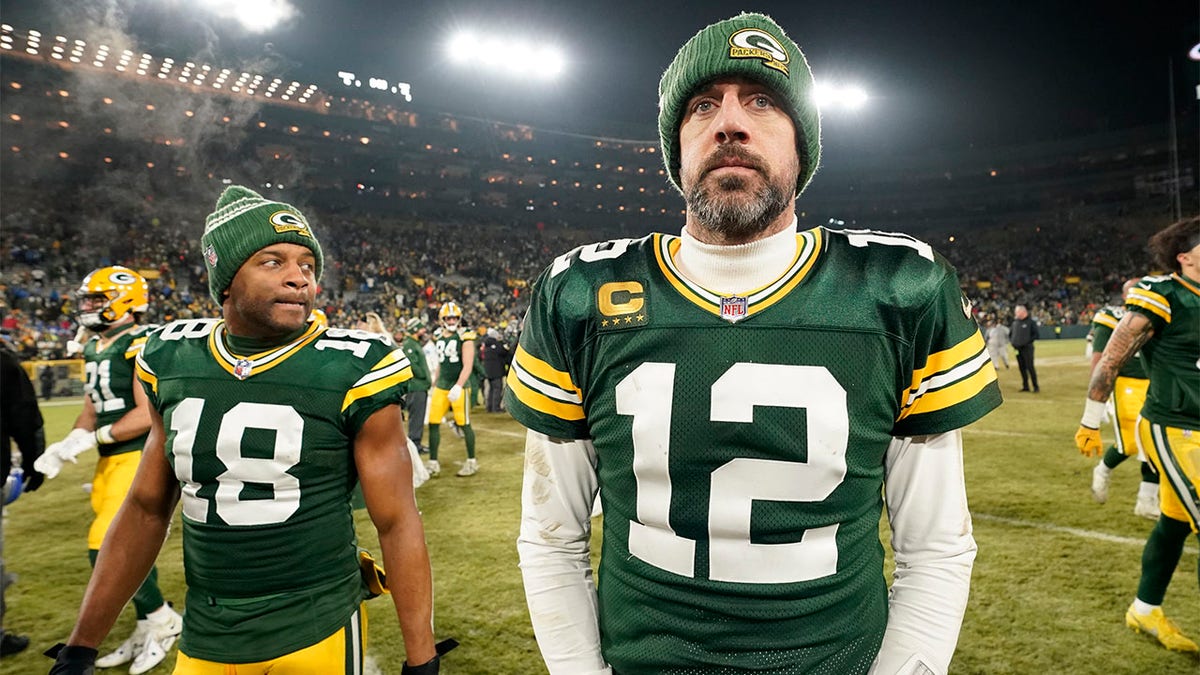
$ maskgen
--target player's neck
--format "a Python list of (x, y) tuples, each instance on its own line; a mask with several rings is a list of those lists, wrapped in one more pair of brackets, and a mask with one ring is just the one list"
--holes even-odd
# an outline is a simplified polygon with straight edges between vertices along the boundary
[(99, 346), (101, 350), (105, 349), (109, 345), (118, 338), (134, 328), (137, 324), (131, 321), (126, 322), (115, 326), (112, 326), (99, 333), (97, 337), (99, 342)]
[(294, 332), (279, 336), (265, 338), (240, 336), (234, 335), (228, 331), (228, 325), (223, 337), (229, 350), (237, 355), (245, 355), (254, 354), (273, 349), (295, 341), (308, 330), (310, 324), (306, 323)]
[(765, 286), (778, 278), (789, 268), (795, 257), (797, 244), (796, 239), (797, 220), (793, 219), (791, 225), (767, 237), (740, 245), (721, 245), (706, 243), (693, 236), (688, 226), (682, 231), (680, 248), (674, 260), (680, 271), (686, 278), (709, 290), (725, 294), (739, 293)]

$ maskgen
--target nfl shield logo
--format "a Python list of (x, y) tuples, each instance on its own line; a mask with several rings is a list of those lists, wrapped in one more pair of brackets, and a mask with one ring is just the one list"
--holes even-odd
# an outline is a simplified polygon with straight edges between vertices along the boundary
[(206, 248), (204, 252), (204, 256), (210, 267), (215, 267), (218, 261), (217, 253), (214, 247), (210, 243)]
[(234, 374), (239, 380), (243, 380), (250, 376), (253, 366), (251, 362), (245, 359), (241, 359), (236, 362), (234, 369)]
[(747, 317), (747, 297), (734, 296), (721, 297), (721, 305), (720, 314), (721, 318), (734, 323)]

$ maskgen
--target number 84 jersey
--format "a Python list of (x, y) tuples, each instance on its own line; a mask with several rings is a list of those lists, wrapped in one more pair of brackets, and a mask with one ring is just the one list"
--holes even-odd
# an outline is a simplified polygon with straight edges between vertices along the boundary
[(670, 672), (682, 664), (709, 663), (764, 672), (865, 672), (878, 650), (886, 623), (886, 591), (878, 533), (886, 450), (893, 437), (943, 433), (973, 422), (1001, 403), (995, 372), (952, 267), (925, 244), (904, 235), (817, 228), (797, 234), (797, 252), (790, 269), (772, 284), (739, 297), (717, 295), (684, 279), (673, 262), (681, 240), (668, 234), (587, 246), (558, 258), (539, 280), (508, 379), (507, 409), (525, 426), (553, 437), (594, 441), (606, 528), (599, 583), (602, 648), (617, 673)]

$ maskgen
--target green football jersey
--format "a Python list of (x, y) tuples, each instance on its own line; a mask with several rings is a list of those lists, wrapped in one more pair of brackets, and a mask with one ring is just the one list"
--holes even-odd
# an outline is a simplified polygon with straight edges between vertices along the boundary
[(1142, 348), (1150, 380), (1142, 415), (1152, 423), (1200, 431), (1200, 284), (1177, 274), (1166, 276), (1146, 276), (1126, 296), (1126, 309), (1146, 316), (1155, 330), (1152, 337)]
[(409, 383), (409, 391), (428, 391), (432, 385), (432, 380), (428, 364), (425, 358), (423, 348), (420, 342), (411, 335), (405, 337), (401, 344), (401, 348), (409, 360), (413, 374), (412, 379)]
[[(156, 325), (137, 326), (116, 338), (101, 351), (100, 346), (101, 336), (94, 337), (85, 344), (84, 351), (86, 381), (84, 385), (84, 392), (91, 400), (96, 413), (95, 428), (99, 428), (114, 423), (136, 407), (134, 396), (135, 377), (134, 372), (135, 358), (145, 343), (149, 333), (156, 329)], [(100, 456), (111, 456), (143, 449), (147, 434), (135, 438), (97, 446)]]
[(459, 327), (456, 331), (439, 330), (435, 340), (439, 363), (439, 368), (435, 386), (441, 389), (450, 389), (457, 381), (462, 371), (463, 365), (462, 355), (464, 343), (477, 340), (477, 336), (474, 331)]
[[(1102, 353), (1118, 323), (1125, 313), (1124, 307), (1105, 306), (1095, 313), (1091, 326), (1092, 346), (1095, 353)], [(1140, 349), (1118, 372), (1119, 376), (1139, 379), (1147, 379), (1147, 374)]]
[(592, 439), (597, 453), (605, 530), (598, 587), (602, 651), (619, 673), (865, 673), (879, 650), (887, 620), (887, 593), (879, 535), (886, 450), (893, 437), (935, 434), (961, 428), (1001, 403), (995, 372), (952, 268), (925, 244), (904, 235), (817, 228), (797, 234), (797, 256), (782, 278), (743, 297), (719, 296), (686, 280), (673, 262), (681, 239), (660, 234), (581, 247), (555, 260), (539, 280), (509, 375), (508, 409), (523, 425), (556, 438)]
[(151, 336), (138, 360), (138, 374), (167, 431), (165, 451), (181, 486), (185, 576), (189, 587), (181, 649), (191, 657), (241, 664), (273, 658), (316, 643), (344, 625), (363, 598), (349, 497), (357, 481), (353, 452), (354, 437), (375, 411), (401, 400), (412, 371), (403, 353), (375, 333), (327, 328), (315, 322), (293, 342), (255, 355), (235, 355), (227, 346), (224, 323), (213, 318), (172, 322)]

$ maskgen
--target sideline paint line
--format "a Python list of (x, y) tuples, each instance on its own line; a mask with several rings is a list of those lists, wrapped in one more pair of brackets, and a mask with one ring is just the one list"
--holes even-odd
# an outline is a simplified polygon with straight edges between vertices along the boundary
[[(1069, 534), (1083, 538), (1091, 539), (1134, 546), (1144, 546), (1146, 540), (1115, 535), (1078, 528), (1069, 527), (1034, 521), (992, 515), (981, 513), (972, 513), (972, 517), (978, 520), (1003, 524), (1018, 527), (1026, 527), (1046, 531)], [(1195, 555), (1200, 551), (1191, 547), (1185, 547), (1184, 552)]]

